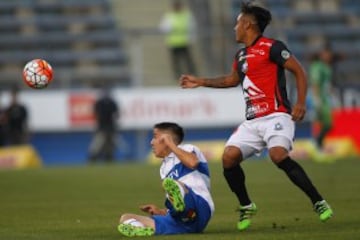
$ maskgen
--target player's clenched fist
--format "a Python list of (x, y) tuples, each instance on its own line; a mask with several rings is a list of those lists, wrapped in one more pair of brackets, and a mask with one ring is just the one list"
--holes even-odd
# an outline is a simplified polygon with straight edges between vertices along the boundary
[(180, 86), (183, 88), (195, 88), (201, 86), (201, 79), (196, 77), (192, 75), (182, 75), (180, 78)]

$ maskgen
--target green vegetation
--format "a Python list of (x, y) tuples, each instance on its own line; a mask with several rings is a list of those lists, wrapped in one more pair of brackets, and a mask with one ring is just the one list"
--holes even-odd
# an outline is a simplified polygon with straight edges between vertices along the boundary
[[(127, 239), (118, 233), (116, 228), (120, 214), (126, 212), (140, 213), (137, 207), (142, 204), (151, 202), (159, 205), (163, 205), (163, 194), (159, 177), (158, 166), (143, 164), (118, 164), (106, 166), (55, 167), (32, 170), (0, 170), (0, 239), (8, 240), (17, 239), (51, 240), (76, 239)], [(268, 161), (253, 160), (244, 163), (249, 191), (258, 208), (258, 212), (249, 230), (242, 232), (235, 230), (238, 217), (236, 200), (228, 188), (223, 177), (220, 163), (211, 163), (213, 194), (216, 206), (216, 212), (204, 234), (180, 236), (161, 236), (156, 239), (204, 239), (279, 240), (303, 239), (330, 240), (358, 239), (360, 235), (360, 184), (360, 160), (344, 160), (329, 164), (320, 164), (308, 161), (301, 162), (315, 184), (334, 209), (335, 217), (326, 223), (320, 222), (309, 201), (297, 188), (292, 185), (285, 175)]]

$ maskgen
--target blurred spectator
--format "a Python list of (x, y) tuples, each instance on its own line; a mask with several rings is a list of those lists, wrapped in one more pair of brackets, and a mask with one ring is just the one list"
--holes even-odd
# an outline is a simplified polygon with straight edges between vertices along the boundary
[(88, 162), (93, 163), (98, 160), (102, 160), (108, 162), (112, 162), (114, 159), (114, 154), (116, 149), (117, 123), (116, 123), (119, 116), (119, 109), (117, 103), (113, 99), (110, 94), (109, 89), (104, 88), (102, 94), (99, 99), (95, 102), (94, 107), (94, 113), (97, 124), (95, 133), (89, 149), (89, 157)]
[(324, 139), (327, 133), (331, 130), (332, 126), (332, 109), (333, 87), (333, 76), (334, 72), (333, 67), (333, 63), (335, 60), (335, 55), (329, 46), (326, 46), (314, 57), (310, 64), (309, 71), (313, 105), (315, 112), (315, 119), (317, 127), (319, 127), (318, 131), (319, 132), (315, 134), (316, 142), (319, 148), (323, 148)]
[(196, 74), (196, 69), (193, 58), (191, 52), (191, 44), (193, 40), (195, 31), (195, 23), (194, 18), (190, 10), (183, 5), (182, 1), (178, 0), (172, 1), (172, 8), (169, 12), (165, 13), (160, 23), (159, 29), (165, 34), (165, 42), (170, 52), (171, 57), (171, 61), (174, 74), (174, 79), (178, 79), (182, 73)]
[(11, 90), (11, 101), (9, 107), (5, 109), (4, 121), (6, 122), (6, 140), (8, 145), (17, 145), (24, 144), (28, 142), (28, 123), (27, 125), (28, 117), (28, 113), (26, 107), (18, 101), (18, 95), (19, 91), (18, 87), (14, 86)]
[(6, 125), (6, 119), (5, 110), (2, 105), (1, 98), (1, 91), (0, 93), (0, 147), (4, 146), (6, 143), (6, 133), (5, 129)]

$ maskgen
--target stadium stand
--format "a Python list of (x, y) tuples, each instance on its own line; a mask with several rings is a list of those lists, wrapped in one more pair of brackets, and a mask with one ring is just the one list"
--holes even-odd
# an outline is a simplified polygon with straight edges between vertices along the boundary
[(0, 41), (0, 61), (1, 85), (5, 88), (21, 77), (22, 68), (27, 61), (36, 58), (44, 58), (53, 66), (55, 73), (55, 79), (60, 79), (51, 83), (51, 87), (69, 88), (84, 87), (92, 87), (104, 83), (120, 86), (131, 86), (131, 80), (128, 69), (128, 58), (123, 45), (123, 36), (116, 23), (108, 0), (71, 0), (53, 1), (31, 0), (15, 0), (13, 1), (0, 1), (0, 30), (2, 34)]
[[(270, 35), (284, 40), (290, 48), (304, 64), (306, 67), (309, 62), (310, 56), (318, 51), (325, 42), (329, 42), (335, 52), (340, 53), (344, 56), (344, 59), (338, 62), (336, 67), (337, 71), (337, 80), (344, 87), (360, 86), (359, 79), (360, 73), (360, 69), (358, 65), (358, 60), (360, 56), (360, 30), (359, 26), (360, 22), (360, 1), (346, 0), (304, 0), (300, 1), (284, 0), (264, 0), (257, 2), (269, 8), (273, 14), (273, 24), (269, 29)], [(239, 12), (241, 0), (232, 0), (233, 12)], [(282, 35), (274, 36), (277, 33)]]

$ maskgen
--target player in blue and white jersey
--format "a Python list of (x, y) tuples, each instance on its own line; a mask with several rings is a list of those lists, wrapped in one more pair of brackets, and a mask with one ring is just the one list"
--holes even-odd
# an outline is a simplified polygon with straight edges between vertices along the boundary
[(162, 185), (166, 193), (165, 208), (160, 208), (152, 204), (147, 204), (139, 207), (141, 210), (151, 215), (145, 216), (133, 214), (123, 214), (120, 219), (119, 232), (126, 236), (144, 236), (174, 234), (195, 233), (199, 233), (203, 231), (207, 225), (214, 211), (214, 204), (210, 192), (210, 175), (207, 161), (202, 152), (196, 146), (189, 144), (181, 144), (184, 137), (183, 129), (178, 124), (169, 122), (163, 122), (155, 125), (153, 129), (153, 137), (151, 141), (152, 150), (155, 156), (162, 159), (162, 164), (160, 168), (160, 176), (162, 180)]

